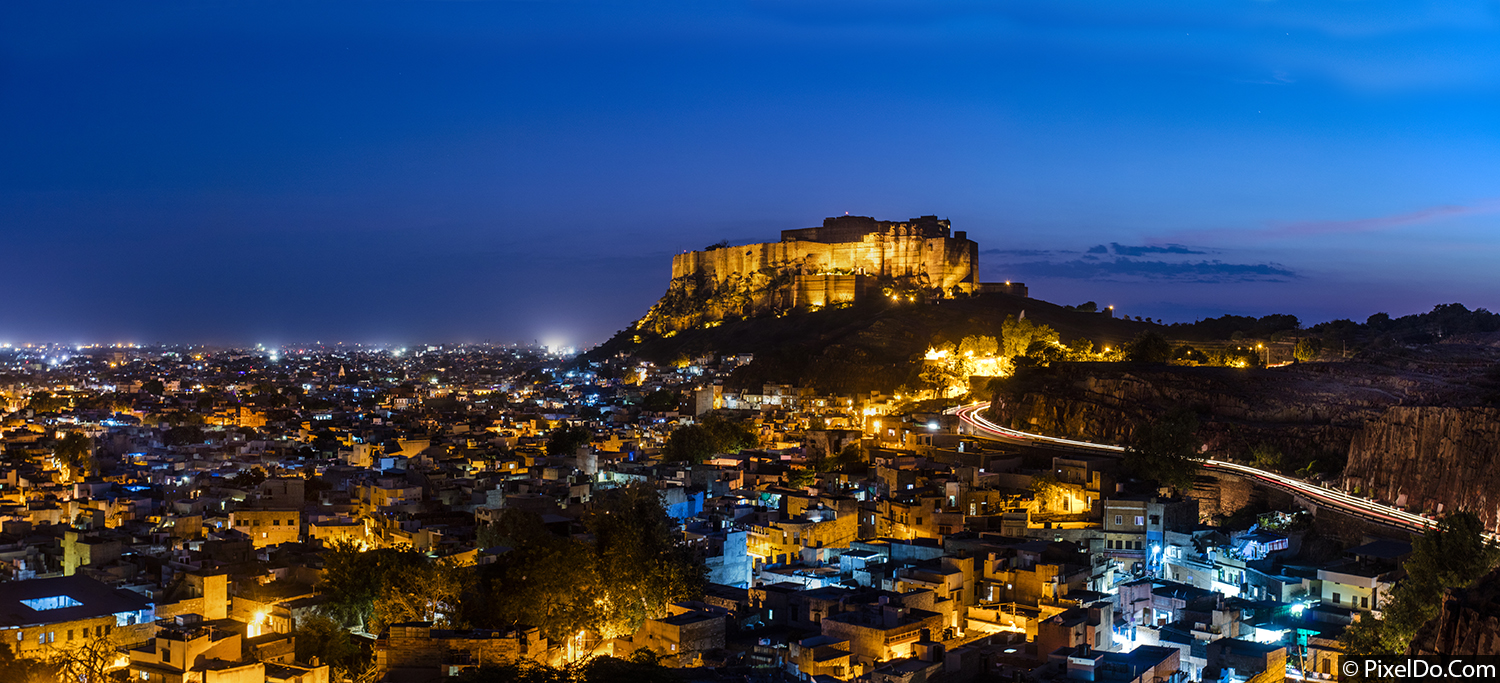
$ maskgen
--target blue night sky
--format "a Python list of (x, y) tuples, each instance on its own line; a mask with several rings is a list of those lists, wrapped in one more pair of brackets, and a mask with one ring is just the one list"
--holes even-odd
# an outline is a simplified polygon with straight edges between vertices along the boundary
[(1306, 322), (1423, 311), (1441, 302), (1500, 309), (1500, 4), (1493, 2), (861, 2), (287, 2), (102, 3), (10, 2), (0, 4), (0, 261), (6, 282), (0, 341), (208, 341), (229, 342), (479, 340), (597, 343), (638, 317), (667, 287), (670, 254), (720, 241), (759, 242), (845, 212), (891, 220), (938, 213), (981, 244), (984, 280), (1024, 280), (1038, 299), (1115, 304), (1122, 313), (1179, 320), (1222, 314), (1296, 313)]

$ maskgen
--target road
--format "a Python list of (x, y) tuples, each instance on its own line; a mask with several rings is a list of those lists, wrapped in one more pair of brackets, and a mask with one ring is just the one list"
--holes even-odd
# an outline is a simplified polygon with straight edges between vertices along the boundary
[[(1423, 532), (1436, 526), (1436, 521), (1397, 508), (1347, 494), (1340, 491), (1261, 469), (1235, 463), (1207, 458), (1200, 460), (1204, 467), (1255, 479), (1266, 485), (1278, 488), (1303, 497), (1315, 503), (1363, 518), (1413, 531)], [(1045, 436), (1005, 428), (986, 419), (980, 414), (990, 404), (980, 401), (944, 411), (957, 416), (977, 434), (1002, 441), (1039, 446), (1053, 446), (1119, 456), (1125, 449), (1119, 446)]]

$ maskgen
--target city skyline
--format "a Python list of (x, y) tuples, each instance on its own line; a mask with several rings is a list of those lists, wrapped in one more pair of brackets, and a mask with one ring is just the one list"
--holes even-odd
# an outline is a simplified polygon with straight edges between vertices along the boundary
[(1489, 265), (1500, 248), (1494, 231), (1500, 130), (1491, 102), (1500, 79), (1494, 12), (1437, 7), (1249, 4), (1187, 10), (1178, 6), (813, 4), (594, 6), (392, 3), (351, 15), (334, 5), (160, 6), (150, 10), (87, 4), (5, 8), (0, 160), (0, 232), (11, 246), (0, 261), (29, 300), (0, 314), (0, 341), (280, 343), (320, 339), (362, 342), (521, 340), (586, 347), (629, 325), (667, 289), (671, 255), (720, 241), (759, 242), (845, 212), (890, 220), (937, 213), (980, 244), (982, 277), (1026, 281), (1034, 297), (1062, 304), (1113, 303), (1126, 313), (1179, 322), (1223, 314), (1295, 313), (1305, 321), (1419, 313), (1443, 302), (1497, 308)]

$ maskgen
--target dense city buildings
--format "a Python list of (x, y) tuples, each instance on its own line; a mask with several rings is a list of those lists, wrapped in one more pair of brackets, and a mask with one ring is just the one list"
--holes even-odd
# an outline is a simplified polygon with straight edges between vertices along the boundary
[(1382, 611), (1413, 548), (1400, 534), (1371, 525), (1343, 532), (1343, 551), (1290, 496), (1263, 513), (1219, 514), (1236, 483), (1215, 474), (1179, 491), (1135, 476), (1126, 457), (998, 438), (933, 396), (827, 394), (788, 384), (736, 390), (725, 383), (750, 357), (707, 355), (664, 367), (620, 355), (598, 361), (523, 347), (468, 345), (379, 348), (313, 345), (272, 349), (111, 346), (0, 349), (4, 455), (0, 506), (0, 633), (17, 671), (120, 670), (141, 681), (418, 681), (470, 676), (523, 662), (562, 668), (606, 656), (689, 680), (953, 681), (1004, 680), (1235, 681), (1333, 677), (1350, 624)]

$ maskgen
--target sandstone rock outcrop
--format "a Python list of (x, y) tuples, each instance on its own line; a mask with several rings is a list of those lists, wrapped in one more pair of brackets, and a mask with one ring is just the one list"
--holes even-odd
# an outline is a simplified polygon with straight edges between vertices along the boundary
[(1335, 373), (1320, 365), (1268, 370), (1108, 364), (1074, 364), (1045, 369), (1021, 396), (998, 392), (992, 402), (991, 419), (1028, 431), (1104, 442), (1129, 443), (1135, 425), (1173, 408), (1190, 408), (1202, 419), (1200, 434), (1213, 453), (1242, 458), (1255, 445), (1268, 444), (1288, 454), (1341, 459), (1358, 428), (1401, 399), (1382, 386), (1351, 379), (1347, 368)]
[(1500, 569), (1496, 569), (1467, 588), (1450, 590), (1446, 593), (1440, 614), (1417, 631), (1410, 646), (1409, 653), (1415, 655), (1500, 655)]
[(1477, 407), (1396, 406), (1366, 424), (1353, 438), (1344, 475), (1346, 488), (1370, 493), (1375, 498), (1411, 509), (1444, 512), (1463, 509), (1478, 513), (1491, 531), (1500, 523), (1500, 409)]

